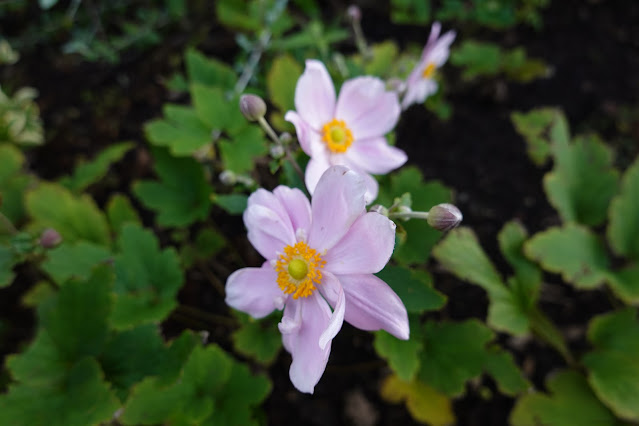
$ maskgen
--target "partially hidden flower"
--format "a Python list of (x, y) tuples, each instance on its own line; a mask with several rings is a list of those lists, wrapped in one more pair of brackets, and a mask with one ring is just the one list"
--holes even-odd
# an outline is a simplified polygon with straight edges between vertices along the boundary
[(427, 97), (437, 92), (438, 84), (434, 78), (436, 71), (448, 60), (450, 47), (457, 34), (453, 31), (448, 31), (440, 37), (441, 27), (440, 22), (435, 22), (432, 26), (428, 40), (424, 48), (419, 62), (407, 79), (406, 84), (406, 91), (402, 100), (402, 109), (405, 109), (412, 104), (417, 103), (423, 103)]
[(341, 166), (335, 166), (328, 169), (320, 179), (310, 203), (301, 190), (280, 186), (271, 192), (260, 188), (250, 196), (243, 218), (248, 231), (248, 240), (267, 261), (259, 268), (243, 268), (230, 275), (226, 284), (226, 303), (257, 318), (264, 317), (276, 309), (284, 309), (283, 317), (279, 325), (284, 347), (293, 356), (289, 374), (293, 385), (302, 392), (312, 393), (326, 367), (333, 339), (339, 331), (344, 320), (363, 330), (385, 330), (401, 339), (409, 339), (409, 329), (407, 312), (401, 300), (385, 282), (373, 275), (384, 267), (392, 254), (395, 238), (395, 224), (382, 214), (366, 211), (364, 194), (366, 189), (362, 175)]
[(288, 111), (284, 118), (294, 124), (301, 147), (311, 158), (305, 170), (305, 184), (312, 194), (322, 174), (332, 165), (344, 165), (364, 175), (367, 190), (366, 201), (370, 202), (377, 197), (378, 185), (376, 181), (370, 174), (385, 174), (403, 165), (408, 158), (402, 150), (389, 145), (384, 135), (393, 129), (397, 122), (401, 110), (397, 96), (394, 92), (386, 90), (384, 82), (376, 77), (367, 76), (354, 78), (344, 82), (337, 98), (331, 77), (322, 62), (315, 60), (307, 60), (304, 72), (297, 82), (295, 94), (295, 103), (296, 111)]

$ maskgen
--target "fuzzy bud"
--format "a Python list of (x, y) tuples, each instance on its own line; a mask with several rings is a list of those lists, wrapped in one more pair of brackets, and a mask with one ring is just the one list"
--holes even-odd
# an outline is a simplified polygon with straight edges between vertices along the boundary
[(444, 203), (435, 206), (430, 209), (427, 221), (432, 228), (442, 231), (447, 231), (453, 229), (461, 223), (463, 216), (460, 210), (455, 205)]
[(285, 151), (283, 147), (284, 146), (277, 144), (279, 145), (272, 145), (270, 148), (270, 156), (275, 159), (279, 159), (285, 155)]
[(287, 132), (284, 132), (280, 134), (279, 138), (281, 143), (283, 144), (287, 144), (291, 142), (293, 138), (292, 138), (291, 134)]
[(237, 179), (236, 174), (229, 170), (225, 170), (220, 173), (219, 178), (220, 182), (221, 182), (226, 185), (234, 185), (237, 181)]
[(376, 204), (369, 208), (369, 212), (375, 212), (383, 215), (388, 217), (389, 212), (387, 208), (382, 205)]
[(256, 121), (264, 116), (266, 112), (266, 105), (262, 98), (258, 96), (250, 94), (240, 96), (239, 106), (242, 113), (248, 121)]
[(356, 5), (350, 5), (347, 9), (346, 13), (349, 18), (354, 21), (358, 21), (361, 20), (361, 9)]
[(42, 247), (46, 249), (49, 249), (53, 248), (62, 242), (62, 238), (60, 234), (56, 230), (52, 228), (47, 228), (41, 234), (39, 242)]

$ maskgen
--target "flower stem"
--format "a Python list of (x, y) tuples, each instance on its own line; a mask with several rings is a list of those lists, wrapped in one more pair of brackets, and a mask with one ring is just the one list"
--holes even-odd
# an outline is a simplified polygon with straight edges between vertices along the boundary
[(254, 47), (243, 71), (234, 88), (235, 96), (243, 93), (253, 75), (262, 55), (267, 47), (271, 37), (271, 33), (270, 30), (265, 30), (261, 35)]
[(287, 159), (291, 164), (296, 172), (304, 183), (304, 174), (299, 165), (293, 156), (287, 144), (283, 144), (279, 136), (278, 136), (264, 117), (260, 117), (257, 121), (263, 129), (275, 144), (283, 148)]
[(363, 57), (366, 62), (371, 58), (371, 53), (368, 47), (367, 42), (363, 33), (361, 25), (361, 19), (353, 19), (352, 24), (355, 37), (355, 43), (360, 53)]
[(418, 219), (427, 220), (429, 215), (429, 213), (427, 212), (412, 211), (408, 212), (393, 212), (389, 213), (388, 217), (391, 219)]

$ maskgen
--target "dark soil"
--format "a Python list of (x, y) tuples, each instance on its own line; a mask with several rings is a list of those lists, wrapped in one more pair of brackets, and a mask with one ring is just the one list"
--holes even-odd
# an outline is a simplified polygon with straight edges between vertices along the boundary
[[(545, 199), (541, 180), (546, 170), (535, 167), (526, 156), (524, 141), (515, 132), (509, 120), (509, 113), (541, 106), (559, 106), (565, 110), (573, 132), (595, 131), (617, 145), (620, 165), (627, 165), (639, 152), (639, 117), (619, 125), (619, 110), (637, 105), (639, 90), (639, 3), (626, 1), (555, 0), (543, 14), (544, 29), (539, 31), (521, 27), (504, 33), (477, 33), (471, 29), (458, 28), (458, 41), (471, 35), (510, 46), (524, 46), (531, 57), (541, 58), (554, 68), (551, 77), (520, 85), (501, 78), (482, 79), (464, 83), (449, 65), (446, 99), (454, 106), (454, 115), (445, 123), (418, 105), (407, 110), (397, 128), (397, 145), (408, 153), (410, 163), (419, 166), (427, 179), (438, 179), (456, 191), (456, 203), (464, 214), (464, 224), (474, 229), (487, 252), (505, 275), (511, 272), (498, 253), (496, 235), (506, 221), (518, 219), (532, 234), (559, 222), (556, 214)], [(151, 173), (142, 130), (143, 122), (161, 115), (161, 105), (171, 99), (160, 82), (175, 70), (186, 43), (196, 41), (207, 54), (231, 60), (236, 52), (233, 35), (212, 24), (205, 32), (185, 31), (169, 36), (161, 46), (144, 52), (128, 52), (118, 66), (81, 63), (59, 54), (55, 47), (46, 46), (24, 55), (16, 67), (0, 71), (10, 88), (26, 85), (37, 87), (48, 144), (29, 153), (30, 167), (43, 178), (53, 179), (70, 172), (79, 157), (90, 157), (113, 141), (137, 140), (139, 148), (112, 171), (114, 177), (92, 188), (100, 204), (112, 190), (127, 191), (132, 181)], [(264, 407), (269, 425), (340, 425), (355, 424), (349, 410), (361, 417), (373, 414), (381, 425), (416, 425), (403, 406), (384, 403), (379, 396), (379, 384), (388, 371), (372, 349), (372, 335), (345, 325), (334, 341), (329, 367), (311, 397), (295, 391), (288, 378), (290, 356), (283, 351), (268, 372), (274, 388)], [(578, 351), (584, 346), (583, 328), (589, 318), (610, 308), (609, 298), (601, 291), (577, 292), (550, 274), (541, 297), (543, 310), (569, 335), (570, 346)], [(459, 425), (505, 425), (514, 400), (500, 395), (490, 378), (468, 384), (467, 395), (454, 403)], [(18, 306), (21, 295), (38, 279), (28, 271), (20, 271), (20, 282), (0, 291), (0, 316), (9, 328), (0, 341), (0, 353), (14, 352), (33, 334), (34, 315)], [(432, 264), (436, 287), (448, 296), (448, 305), (436, 316), (449, 319), (486, 318), (487, 302), (484, 291), (449, 276)], [(552, 349), (533, 342), (516, 343), (500, 335), (500, 341), (509, 349), (537, 387), (542, 387), (546, 374), (565, 365)], [(387, 4), (364, 9), (364, 31), (372, 42), (393, 38), (401, 44), (424, 42), (428, 32), (423, 28), (389, 25)], [(179, 297), (182, 304), (220, 315), (229, 315), (222, 297), (206, 280), (201, 270), (192, 270)], [(241, 219), (223, 216), (224, 231), (250, 265), (260, 261), (245, 241)], [(189, 318), (191, 327), (209, 330), (210, 339), (229, 349), (229, 327)], [(238, 265), (224, 256), (207, 266), (223, 280)], [(177, 313), (164, 326), (169, 337), (184, 327), (184, 317)], [(493, 398), (481, 397), (489, 390)]]

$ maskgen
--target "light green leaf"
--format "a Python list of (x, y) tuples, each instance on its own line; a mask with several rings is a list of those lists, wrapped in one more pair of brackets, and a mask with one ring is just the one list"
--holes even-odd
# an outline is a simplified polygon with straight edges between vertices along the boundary
[(231, 99), (227, 98), (222, 89), (216, 87), (212, 87), (196, 83), (190, 86), (190, 92), (197, 115), (202, 123), (204, 123), (210, 131), (219, 131), (223, 130), (235, 135), (240, 131), (249, 126), (246, 119), (241, 113), (239, 106), (239, 98), (235, 97)]
[(604, 247), (598, 237), (588, 229), (576, 224), (567, 224), (563, 228), (553, 227), (532, 237), (524, 246), (524, 250), (527, 256), (540, 263), (544, 269), (556, 273), (560, 273), (565, 281), (573, 284), (579, 288), (588, 289), (596, 287), (605, 281), (608, 273), (609, 261)]
[(554, 138), (561, 138), (563, 144), (567, 144), (570, 138), (566, 119), (562, 111), (556, 108), (537, 108), (526, 113), (514, 112), (511, 115), (511, 120), (517, 132), (526, 139), (528, 155), (535, 165), (540, 166), (545, 164), (551, 154), (551, 143)]
[(109, 200), (106, 207), (106, 212), (112, 229), (115, 233), (119, 233), (123, 225), (129, 222), (138, 224), (142, 224), (137, 212), (131, 203), (128, 197), (122, 194), (113, 194)]
[(229, 141), (225, 140), (221, 140), (218, 145), (221, 153), (221, 157), (225, 165), (225, 169), (238, 173), (245, 173), (253, 170), (257, 158), (263, 156), (267, 153), (267, 146), (262, 132), (258, 126), (246, 126)]
[[(16, 148), (10, 145), (0, 143), (0, 212), (4, 215), (15, 225), (24, 218), (24, 205), (23, 198), (28, 186), (34, 183), (34, 178), (30, 175), (22, 171), (24, 160), (23, 154)], [(0, 224), (0, 235), (7, 233), (4, 224)]]
[(491, 375), (496, 381), (499, 391), (504, 394), (511, 396), (516, 395), (530, 388), (530, 383), (523, 377), (522, 373), (515, 363), (511, 354), (501, 349), (496, 345), (489, 348), (485, 361), (484, 367), (487, 373)]
[(423, 349), (420, 355), (420, 362), (421, 366), (418, 377), (422, 381), (449, 396), (459, 396), (463, 394), (466, 381), (478, 376), (482, 373), (487, 356), (486, 344), (494, 338), (493, 332), (475, 319), (457, 323), (445, 322), (441, 323), (427, 322), (424, 326), (424, 333)]
[(295, 90), (298, 78), (301, 76), (303, 70), (300, 64), (290, 55), (284, 54), (275, 58), (266, 77), (266, 81), (269, 98), (272, 103), (279, 108), (280, 112), (285, 113), (286, 111), (295, 109), (294, 100)]
[(393, 266), (388, 265), (376, 275), (381, 279), (387, 283), (400, 298), (409, 313), (419, 313), (431, 310), (436, 310), (442, 308), (446, 302), (446, 297), (437, 291), (432, 286), (432, 280), (429, 274), (425, 271), (413, 270), (403, 267)]
[(238, 215), (243, 213), (247, 206), (248, 196), (244, 194), (215, 194), (213, 201), (215, 204), (222, 208), (228, 213), (234, 215)]
[(544, 176), (544, 187), (550, 203), (556, 208), (564, 222), (575, 222), (592, 226), (601, 224), (605, 219), (609, 203), (617, 190), (618, 173), (612, 166), (612, 151), (595, 136), (576, 137), (571, 145), (560, 140), (553, 140), (552, 151), (555, 163), (552, 171)]
[(450, 62), (454, 65), (459, 66), (464, 68), (462, 75), (465, 80), (470, 80), (479, 76), (488, 75), (495, 75), (500, 71), (501, 51), (500, 47), (496, 44), (484, 42), (479, 42), (472, 40), (468, 40), (453, 48), (450, 57)]
[(146, 137), (150, 143), (159, 146), (165, 146), (170, 149), (171, 153), (176, 156), (190, 156), (195, 152), (204, 147), (212, 143), (212, 139), (211, 129), (200, 120), (194, 108), (181, 105), (165, 104), (163, 110), (165, 118), (153, 120), (145, 124), (144, 129)]
[(111, 319), (114, 326), (119, 329), (125, 329), (140, 324), (150, 322), (158, 322), (164, 319), (177, 304), (176, 295), (183, 282), (183, 277), (177, 254), (173, 248), (160, 249), (157, 239), (151, 231), (144, 229), (137, 225), (129, 223), (123, 226), (118, 242), (120, 252), (115, 259), (116, 280), (115, 287), (116, 297), (113, 315)]
[(224, 90), (229, 90), (233, 88), (237, 78), (235, 73), (228, 65), (213, 58), (208, 58), (200, 52), (191, 48), (186, 51), (185, 60), (188, 78), (192, 82), (214, 87), (218, 87)]
[(47, 252), (47, 259), (42, 263), (42, 267), (45, 272), (50, 275), (54, 282), (61, 286), (70, 278), (87, 279), (90, 275), (93, 268), (100, 263), (104, 263), (109, 260), (112, 256), (111, 252), (107, 248), (87, 242), (81, 241), (77, 243), (68, 243), (64, 242), (59, 246)]
[(92, 184), (100, 180), (106, 176), (112, 164), (120, 161), (123, 157), (134, 145), (129, 142), (125, 142), (109, 146), (98, 155), (92, 161), (78, 165), (71, 176), (60, 179), (60, 184), (72, 191), (78, 193), (82, 191)]
[(157, 222), (162, 226), (185, 226), (199, 220), (204, 220), (208, 215), (210, 208), (210, 200), (211, 188), (206, 179), (201, 164), (190, 158), (176, 158), (169, 155), (166, 150), (154, 150), (155, 168), (161, 181), (139, 181), (134, 184), (133, 191), (145, 206), (157, 212)]
[(423, 336), (418, 316), (409, 316), (410, 332), (410, 340), (401, 340), (382, 330), (375, 333), (374, 347), (376, 351), (380, 356), (388, 361), (389, 365), (398, 377), (404, 381), (411, 381), (415, 378), (420, 366), (420, 362), (419, 355), (423, 348), (422, 340)]
[(370, 61), (364, 61), (364, 70), (366, 75), (370, 75), (377, 76), (381, 78), (387, 77), (390, 69), (396, 63), (399, 49), (396, 43), (390, 39), (381, 43), (375, 44), (371, 46), (372, 58)]
[(26, 196), (27, 211), (33, 220), (33, 228), (40, 231), (46, 228), (53, 228), (62, 236), (64, 241), (73, 242), (84, 240), (99, 245), (110, 246), (110, 237), (107, 222), (104, 215), (88, 195), (74, 196), (65, 188), (56, 184), (43, 182), (36, 188), (28, 192)]
[(601, 315), (592, 320), (588, 330), (588, 338), (596, 349), (584, 356), (583, 362), (588, 370), (588, 381), (601, 401), (609, 407), (617, 416), (634, 422), (639, 421), (639, 324), (636, 310), (631, 308), (620, 311)]
[(590, 388), (584, 377), (574, 371), (564, 370), (548, 379), (547, 384), (550, 394), (536, 393), (526, 394), (518, 400), (510, 417), (510, 423), (514, 426), (533, 426), (544, 425), (563, 426), (586, 425), (622, 425), (611, 412), (599, 401)]
[(621, 191), (612, 201), (609, 208), (609, 222), (607, 230), (607, 237), (612, 247), (617, 254), (629, 257), (639, 261), (639, 223), (639, 185), (639, 157), (625, 172), (621, 185)]
[(515, 277), (516, 281), (515, 285), (510, 287), (513, 292), (518, 296), (518, 299), (523, 307), (532, 307), (536, 302), (542, 279), (542, 273), (538, 266), (525, 257), (523, 251), (523, 246), (528, 236), (526, 229), (518, 222), (513, 221), (505, 224), (498, 234), (498, 239), (500, 250), (512, 267), (515, 273)]
[(263, 320), (256, 320), (246, 315), (237, 313), (237, 316), (241, 323), (241, 327), (232, 333), (232, 338), (235, 350), (244, 355), (255, 359), (262, 364), (269, 365), (274, 361), (282, 346), (282, 338), (275, 321)]

